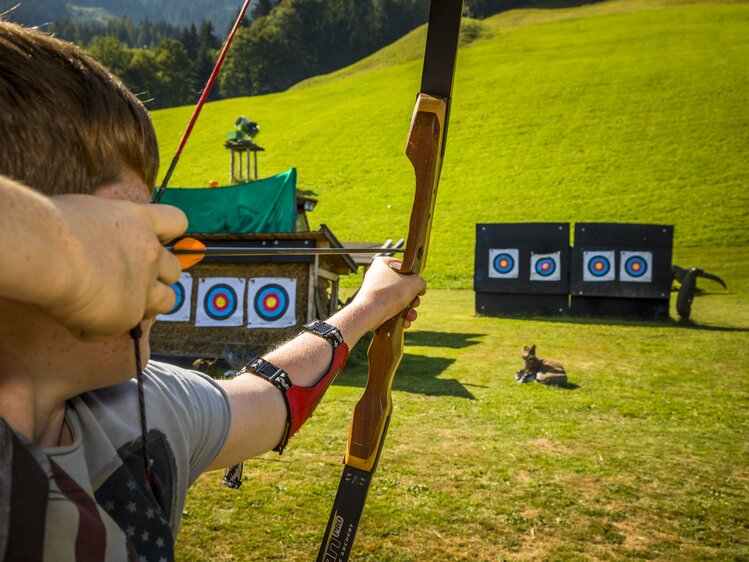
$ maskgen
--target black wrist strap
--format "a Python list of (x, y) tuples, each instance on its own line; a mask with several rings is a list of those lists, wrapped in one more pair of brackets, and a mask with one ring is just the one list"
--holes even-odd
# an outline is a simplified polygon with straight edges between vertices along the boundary
[[(281, 391), (286, 406), (287, 414), (286, 426), (284, 432), (284, 436), (281, 442), (274, 450), (281, 452), (288, 441), (291, 424), (291, 408), (286, 393), (292, 386), (288, 373), (262, 357), (258, 357), (246, 365), (238, 374), (241, 374), (249, 371), (267, 380)], [(238, 489), (242, 484), (243, 462), (228, 468), (225, 472), (223, 480), (223, 484), (228, 487), (234, 489)]]
[(292, 385), (288, 373), (262, 357), (258, 357), (248, 364), (243, 370), (251, 369), (256, 374), (269, 381), (281, 391), (284, 396)]
[(339, 329), (336, 327), (319, 320), (313, 320), (307, 324), (303, 325), (303, 329), (328, 341), (334, 350), (343, 343), (343, 337)]

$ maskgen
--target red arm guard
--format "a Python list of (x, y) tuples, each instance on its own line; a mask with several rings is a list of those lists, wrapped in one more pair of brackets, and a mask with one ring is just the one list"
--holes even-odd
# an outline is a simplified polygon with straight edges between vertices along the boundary
[(329, 370), (313, 387), (302, 387), (293, 385), (285, 393), (288, 411), (287, 426), (284, 437), (279, 445), (274, 450), (282, 451), (288, 441), (312, 414), (327, 389), (344, 366), (348, 358), (349, 352), (348, 346), (344, 342), (333, 351), (333, 358)]
[[(328, 370), (314, 386), (304, 387), (293, 385), (287, 373), (263, 358), (257, 358), (244, 368), (242, 372), (250, 371), (267, 380), (281, 391), (287, 408), (287, 419), (283, 437), (280, 442), (273, 450), (282, 453), (291, 438), (312, 414), (327, 389), (344, 366), (349, 356), (349, 349), (340, 336), (340, 332), (329, 325), (316, 321), (323, 326), (317, 330), (333, 329), (336, 333), (333, 337), (320, 336), (330, 341), (334, 348), (332, 361)], [(238, 488), (241, 484), (242, 465), (238, 464), (227, 469), (223, 481), (224, 485), (233, 488)], [(310, 331), (310, 324), (304, 327)]]

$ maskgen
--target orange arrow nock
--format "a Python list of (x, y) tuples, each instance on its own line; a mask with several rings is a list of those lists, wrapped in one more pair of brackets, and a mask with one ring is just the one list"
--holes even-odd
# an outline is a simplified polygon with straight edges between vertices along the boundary
[(205, 252), (206, 246), (196, 239), (192, 238), (183, 238), (173, 245), (171, 249), (176, 250), (180, 250), (193, 252), (197, 253), (183, 254), (177, 254), (176, 256), (180, 263), (182, 271), (194, 266), (205, 258)]

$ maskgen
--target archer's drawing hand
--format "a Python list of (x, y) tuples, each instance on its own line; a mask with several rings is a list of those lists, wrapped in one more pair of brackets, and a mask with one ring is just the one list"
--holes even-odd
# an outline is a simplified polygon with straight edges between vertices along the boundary
[(397, 272), (402, 261), (396, 258), (383, 257), (375, 259), (366, 274), (362, 286), (354, 299), (368, 311), (367, 317), (370, 321), (369, 329), (373, 330), (408, 307), (410, 308), (403, 326), (408, 329), (417, 316), (415, 308), (420, 305), (420, 296), (426, 293), (426, 283), (419, 275), (404, 275)]
[(187, 220), (183, 212), (174, 207), (108, 199), (87, 195), (64, 195), (50, 198), (69, 228), (61, 233), (65, 238), (66, 256), (69, 266), (64, 269), (55, 289), (49, 293), (51, 301), (40, 303), (47, 313), (68, 328), (75, 336), (85, 340), (97, 340), (109, 338), (126, 332), (142, 320), (170, 310), (176, 297), (171, 285), (179, 279), (181, 269), (178, 261), (162, 244), (185, 232)]

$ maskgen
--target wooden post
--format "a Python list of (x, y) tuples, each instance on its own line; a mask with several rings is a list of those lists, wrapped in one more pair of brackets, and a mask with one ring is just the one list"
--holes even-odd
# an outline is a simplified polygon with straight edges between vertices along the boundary
[(308, 289), (307, 312), (307, 318), (306, 322), (310, 322), (316, 318), (315, 296), (317, 284), (317, 272), (319, 264), (319, 256), (314, 256), (314, 263), (310, 263), (309, 270)]
[(322, 268), (318, 268), (318, 276), (331, 282), (331, 290), (330, 299), (328, 306), (327, 315), (332, 316), (337, 310), (339, 286), (339, 280), (340, 276)]

